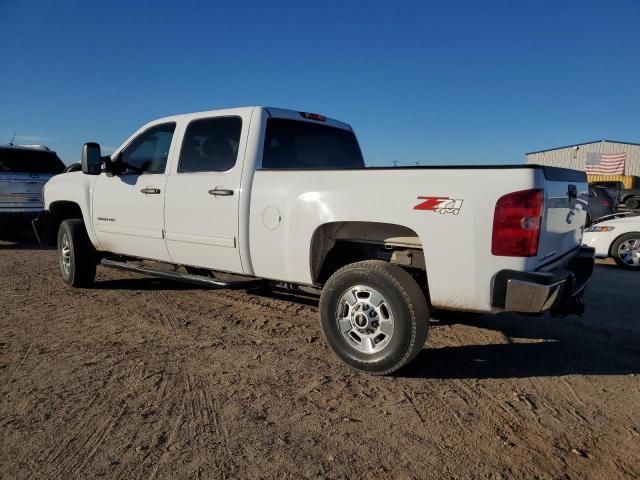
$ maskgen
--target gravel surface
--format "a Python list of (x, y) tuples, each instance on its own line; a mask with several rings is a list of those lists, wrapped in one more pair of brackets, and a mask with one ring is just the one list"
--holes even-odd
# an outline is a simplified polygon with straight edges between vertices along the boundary
[(94, 289), (70, 290), (60, 281), (55, 251), (36, 247), (28, 234), (3, 233), (0, 250), (0, 478), (336, 478), (640, 478), (640, 274), (621, 270), (606, 262), (598, 265), (588, 292), (585, 318), (552, 319), (509, 315), (478, 316), (441, 313), (433, 319), (427, 346), (414, 362), (391, 378), (362, 375), (341, 364), (325, 345), (319, 325), (316, 301), (276, 294), (206, 289), (100, 268)]

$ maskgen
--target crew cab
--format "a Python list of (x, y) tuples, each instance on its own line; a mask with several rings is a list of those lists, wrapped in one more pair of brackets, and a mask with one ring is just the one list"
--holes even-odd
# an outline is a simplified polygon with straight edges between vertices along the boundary
[(141, 127), (110, 156), (101, 157), (99, 144), (89, 143), (83, 147), (82, 171), (54, 177), (46, 186), (44, 194), (46, 213), (33, 223), (40, 239), (57, 244), (62, 279), (73, 288), (91, 286), (98, 264), (168, 278), (221, 287), (279, 287), (320, 293), (320, 321), (328, 344), (339, 357), (354, 368), (377, 374), (388, 374), (409, 362), (424, 347), (433, 308), (482, 312), (581, 313), (580, 298), (593, 268), (593, 248), (580, 247), (589, 196), (584, 172), (532, 165), (457, 167), (367, 167), (351, 125), (318, 114), (265, 107), (247, 107), (178, 115), (155, 120)]

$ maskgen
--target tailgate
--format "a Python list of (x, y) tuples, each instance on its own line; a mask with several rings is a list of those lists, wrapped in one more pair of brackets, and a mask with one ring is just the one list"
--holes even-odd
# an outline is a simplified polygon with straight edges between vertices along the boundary
[(6, 173), (0, 175), (0, 207), (15, 208), (21, 205), (28, 206), (34, 204), (40, 205), (42, 198), (42, 190), (44, 185), (51, 175), (35, 174)]
[(586, 176), (583, 172), (572, 170), (544, 167), (545, 189), (543, 220), (539, 243), (538, 260), (542, 264), (555, 259), (576, 248), (581, 244), (583, 228), (586, 220), (588, 200), (588, 188)]

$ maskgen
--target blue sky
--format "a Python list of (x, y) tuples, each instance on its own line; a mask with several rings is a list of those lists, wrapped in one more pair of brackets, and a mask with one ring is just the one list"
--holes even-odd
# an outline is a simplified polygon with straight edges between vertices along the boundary
[(149, 120), (171, 114), (233, 106), (260, 104), (317, 112), (346, 121), (355, 128), (369, 165), (399, 164), (519, 163), (527, 151), (603, 138), (640, 142), (640, 2), (634, 0), (584, 1), (469, 1), (375, 2), (324, 1), (216, 2), (22, 1), (0, 0), (0, 143), (7, 143), (17, 131), (16, 143), (44, 143), (55, 149), (66, 163), (77, 161), (84, 141), (98, 140), (105, 148), (118, 146), (132, 131)]

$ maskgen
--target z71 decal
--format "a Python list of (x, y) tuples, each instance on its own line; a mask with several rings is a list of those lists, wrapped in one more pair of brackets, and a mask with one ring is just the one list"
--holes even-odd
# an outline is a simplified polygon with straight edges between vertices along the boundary
[(463, 203), (463, 199), (454, 199), (447, 197), (424, 197), (420, 196), (416, 198), (423, 201), (414, 207), (415, 210), (423, 210), (432, 211), (441, 214), (449, 214), (458, 215), (461, 209)]

